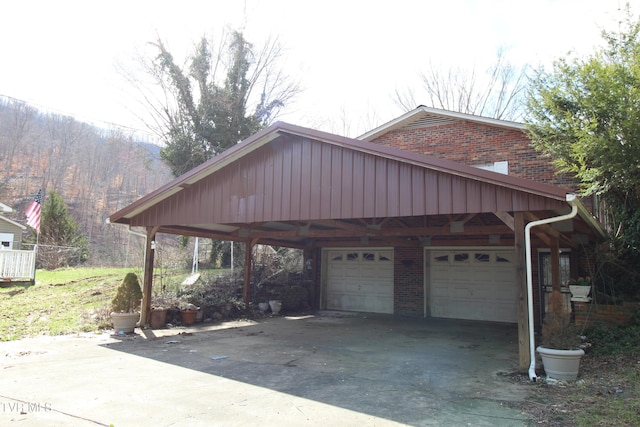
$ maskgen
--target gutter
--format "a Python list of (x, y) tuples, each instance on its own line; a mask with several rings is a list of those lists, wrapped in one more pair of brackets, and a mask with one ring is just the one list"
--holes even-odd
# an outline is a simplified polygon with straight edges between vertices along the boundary
[(566, 200), (571, 206), (571, 212), (567, 214), (559, 216), (530, 222), (525, 227), (525, 240), (527, 284), (528, 308), (529, 341), (530, 351), (530, 365), (528, 373), (531, 381), (536, 381), (535, 366), (536, 366), (535, 357), (535, 345), (533, 309), (532, 263), (531, 254), (531, 229), (536, 226), (563, 221), (574, 218), (577, 215), (579, 202), (574, 193), (566, 193)]

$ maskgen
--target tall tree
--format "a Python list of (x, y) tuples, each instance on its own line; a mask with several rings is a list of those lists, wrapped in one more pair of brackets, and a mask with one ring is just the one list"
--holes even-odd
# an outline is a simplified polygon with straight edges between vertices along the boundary
[(508, 61), (504, 50), (499, 50), (495, 62), (484, 72), (478, 72), (475, 66), (469, 69), (457, 67), (441, 68), (430, 62), (427, 70), (419, 73), (419, 77), (422, 85), (419, 89), (409, 88), (402, 92), (396, 90), (395, 97), (395, 103), (406, 111), (412, 110), (422, 103), (430, 107), (506, 120), (520, 120), (523, 109), (523, 98), (526, 88), (528, 67), (517, 67)]
[(627, 295), (637, 292), (640, 299), (640, 267), (640, 157), (640, 21), (634, 20), (628, 7), (619, 32), (601, 32), (605, 45), (584, 58), (570, 57), (557, 60), (549, 73), (539, 69), (533, 81), (527, 107), (530, 123), (528, 127), (534, 143), (539, 150), (548, 154), (560, 171), (575, 175), (580, 181), (583, 195), (596, 195), (603, 201), (612, 239), (613, 258), (599, 264), (614, 265), (612, 272), (607, 273), (609, 277), (618, 276), (614, 281), (619, 285), (624, 281)]
[(62, 198), (56, 191), (50, 191), (43, 205), (40, 232), (40, 265), (47, 269), (55, 269), (63, 266), (76, 265), (85, 261), (88, 256), (88, 242), (85, 234), (80, 232), (80, 227), (74, 218), (69, 214)]
[(640, 21), (633, 20), (628, 9), (624, 28), (619, 32), (602, 32), (605, 46), (586, 58), (558, 59), (550, 72), (539, 71), (533, 81), (532, 90), (527, 106), (531, 123), (528, 127), (536, 147), (549, 155), (561, 171), (574, 174), (581, 182), (583, 195), (598, 195), (604, 198), (626, 244), (640, 251), (640, 236), (637, 232), (640, 228), (640, 39)]
[(242, 33), (235, 31), (214, 51), (206, 37), (202, 37), (194, 51), (188, 58), (186, 67), (180, 67), (171, 53), (160, 39), (152, 44), (156, 51), (156, 56), (145, 68), (162, 90), (162, 97), (153, 96), (140, 81), (129, 76), (130, 80), (144, 95), (154, 122), (150, 127), (159, 135), (165, 144), (160, 155), (170, 166), (174, 175), (178, 176), (225, 150), (271, 123), (281, 110), (299, 91), (298, 86), (278, 69), (283, 50), (278, 42), (269, 40), (263, 49), (258, 50), (246, 41)]

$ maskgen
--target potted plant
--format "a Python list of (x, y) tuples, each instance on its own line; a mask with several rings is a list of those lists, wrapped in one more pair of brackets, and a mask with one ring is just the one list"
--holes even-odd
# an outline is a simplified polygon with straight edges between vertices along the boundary
[(123, 280), (117, 289), (116, 294), (111, 303), (111, 318), (116, 333), (132, 333), (140, 318), (140, 313), (136, 310), (141, 304), (142, 293), (137, 276), (133, 273), (128, 273)]
[(572, 295), (571, 301), (588, 302), (592, 299), (589, 296), (591, 290), (591, 281), (589, 277), (584, 278), (580, 277), (576, 280), (570, 280), (568, 284)]
[(150, 325), (152, 329), (158, 329), (162, 328), (166, 325), (167, 313), (169, 309), (173, 304), (173, 298), (169, 295), (165, 293), (160, 293), (152, 296), (151, 301), (150, 321)]
[(191, 325), (195, 323), (197, 314), (200, 308), (193, 304), (189, 303), (181, 307), (181, 317), (183, 325)]
[(580, 338), (575, 325), (571, 322), (570, 315), (563, 307), (563, 297), (559, 291), (555, 290), (551, 293), (548, 305), (549, 309), (545, 316), (542, 328), (542, 345), (536, 348), (540, 355), (547, 377), (559, 380), (575, 380), (578, 374), (581, 357), (585, 354), (580, 347)]

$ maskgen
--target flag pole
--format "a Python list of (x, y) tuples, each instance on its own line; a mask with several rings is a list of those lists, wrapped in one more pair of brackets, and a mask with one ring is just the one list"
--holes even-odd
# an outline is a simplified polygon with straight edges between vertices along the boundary
[(35, 284), (36, 269), (39, 240), (40, 227), (42, 206), (42, 189), (39, 189), (37, 194), (25, 213), (27, 220), (27, 225), (31, 226), (35, 230), (36, 234), (36, 242), (33, 251), (33, 267), (32, 276), (33, 284)]

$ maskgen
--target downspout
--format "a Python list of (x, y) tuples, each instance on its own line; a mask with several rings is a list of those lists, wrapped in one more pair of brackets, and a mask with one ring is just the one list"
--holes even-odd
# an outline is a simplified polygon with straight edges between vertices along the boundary
[(533, 304), (532, 263), (531, 254), (531, 229), (536, 226), (563, 221), (574, 218), (578, 212), (578, 206), (575, 202), (577, 196), (573, 193), (566, 193), (566, 201), (571, 205), (572, 209), (570, 213), (556, 217), (548, 218), (530, 222), (525, 227), (525, 241), (527, 284), (528, 306), (528, 316), (530, 356), (530, 365), (528, 373), (531, 381), (536, 381), (535, 367), (536, 365), (535, 358), (535, 344), (534, 327)]

